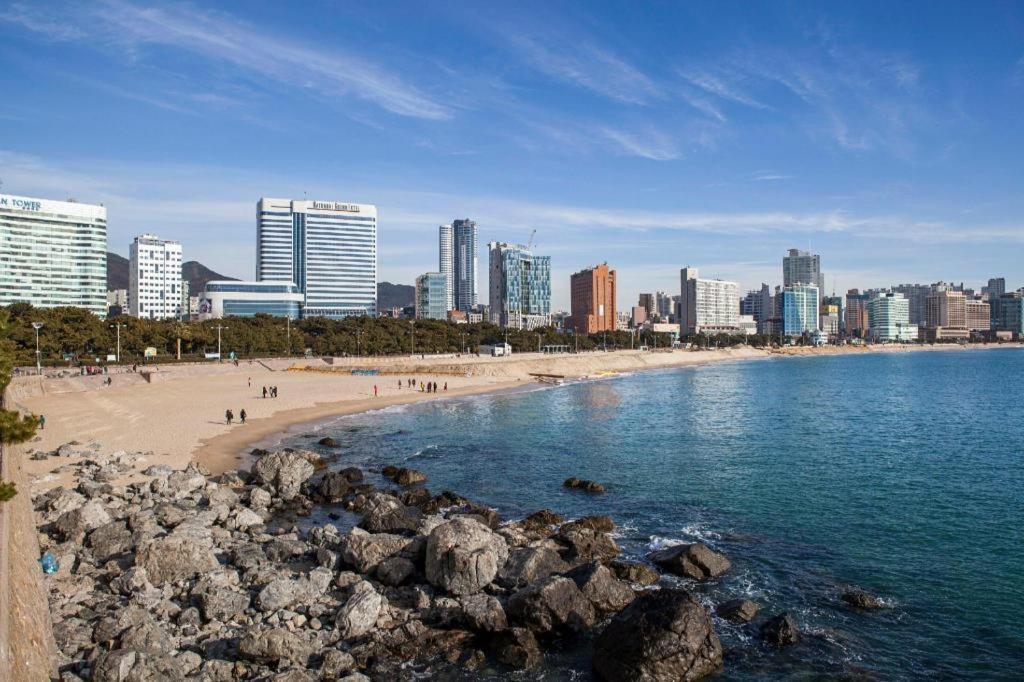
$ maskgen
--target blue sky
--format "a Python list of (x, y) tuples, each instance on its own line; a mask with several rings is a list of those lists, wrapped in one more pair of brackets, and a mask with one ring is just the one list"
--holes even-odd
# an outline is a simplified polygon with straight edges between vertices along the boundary
[(1024, 5), (1017, 3), (729, 3), (446, 3), (246, 2), (187, 4), (120, 0), (56, 3), (0, 2), (0, 179), (6, 192), (107, 204), (111, 250), (126, 254), (130, 237), (146, 230), (184, 242), (185, 254), (231, 276), (253, 276), (255, 204), (260, 195), (376, 203), (380, 214), (380, 278), (403, 283), (436, 266), (436, 225), (460, 216), (478, 219), (481, 240), (526, 241), (536, 228), (536, 252), (553, 256), (555, 306), (566, 308), (569, 273), (605, 259), (620, 272), (620, 306), (632, 305), (639, 290), (679, 290), (678, 268), (688, 264), (748, 287), (781, 281), (781, 255), (792, 246), (821, 252), (830, 290), (944, 279), (976, 284), (1002, 274), (1013, 288), (1024, 285), (1024, 153)]

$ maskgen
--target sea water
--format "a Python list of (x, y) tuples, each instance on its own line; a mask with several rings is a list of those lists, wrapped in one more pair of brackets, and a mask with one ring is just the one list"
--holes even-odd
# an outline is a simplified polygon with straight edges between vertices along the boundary
[[(713, 583), (686, 585), (709, 605), (740, 596), (761, 603), (763, 617), (788, 610), (806, 635), (800, 644), (781, 650), (758, 643), (755, 624), (739, 627), (715, 619), (725, 650), (724, 679), (805, 679), (817, 677), (1021, 679), (1024, 669), (1024, 350), (874, 354), (766, 359), (651, 372), (509, 394), (447, 400), (343, 418), (324, 425), (316, 436), (330, 435), (342, 444), (336, 466), (409, 466), (427, 473), (431, 490), (449, 489), (498, 509), (509, 520), (546, 507), (571, 518), (589, 514), (610, 514), (619, 526), (617, 539), (627, 555), (640, 559), (652, 549), (674, 543), (702, 541), (731, 558), (733, 570)], [(569, 643), (545, 662), (546, 679), (590, 679), (588, 641)], [(861, 612), (842, 604), (841, 594), (852, 587), (883, 597), (891, 608)], [(561, 482), (570, 475), (600, 481), (608, 490), (599, 496), (563, 489)], [(289, 442), (310, 448), (311, 439), (296, 437)]]

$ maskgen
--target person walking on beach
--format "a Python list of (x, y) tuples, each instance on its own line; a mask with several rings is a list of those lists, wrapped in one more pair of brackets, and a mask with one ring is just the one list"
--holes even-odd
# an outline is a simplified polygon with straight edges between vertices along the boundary
[(400, 391), (402, 387), (402, 383), (401, 380), (398, 380), (398, 388)]
[(251, 377), (249, 377), (248, 380), (248, 387), (252, 388), (251, 387)]
[(448, 386), (447, 382), (444, 382), (443, 389), (444, 392), (447, 392), (448, 388)]
[(266, 385), (265, 387), (264, 385), (262, 390), (263, 398), (264, 399), (266, 399), (268, 393)]
[(377, 397), (378, 397), (378, 386), (375, 384), (373, 388), (374, 388), (374, 396)]
[(232, 425), (233, 415), (232, 410), (228, 409), (225, 414), (226, 422), (227, 425)]
[(245, 425), (246, 421), (247, 414), (244, 408), (240, 410), (240, 415), (239, 413), (241, 423)]
[(38, 420), (40, 430), (44, 430), (45, 426), (46, 420), (44, 415), (39, 415)]
[(278, 395), (278, 390), (276, 386), (271, 387), (272, 397), (276, 399)]

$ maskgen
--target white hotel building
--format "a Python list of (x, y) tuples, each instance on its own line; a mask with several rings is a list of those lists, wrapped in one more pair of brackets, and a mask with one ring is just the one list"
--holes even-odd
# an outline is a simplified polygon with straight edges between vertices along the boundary
[(41, 308), (68, 306), (84, 308), (100, 316), (106, 315), (106, 283), (107, 211), (103, 206), (0, 194), (0, 306), (22, 301)]
[(712, 334), (723, 333), (737, 333), (741, 331), (739, 323), (739, 285), (735, 282), (719, 280), (700, 279), (696, 268), (689, 267), (681, 269), (680, 327), (681, 336), (700, 333)]
[(322, 317), (339, 318), (355, 315), (376, 315), (377, 259), (377, 211), (374, 205), (301, 200), (262, 198), (257, 203), (257, 248), (256, 281), (294, 282), (304, 297), (302, 317)]
[(163, 240), (152, 234), (137, 236), (130, 247), (128, 303), (130, 316), (152, 319), (180, 318), (182, 314), (182, 248), (179, 242)]

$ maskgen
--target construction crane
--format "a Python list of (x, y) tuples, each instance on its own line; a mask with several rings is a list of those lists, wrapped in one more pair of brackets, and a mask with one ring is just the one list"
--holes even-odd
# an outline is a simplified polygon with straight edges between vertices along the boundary
[(532, 251), (532, 248), (537, 230), (533, 229), (527, 246), (527, 250)]

